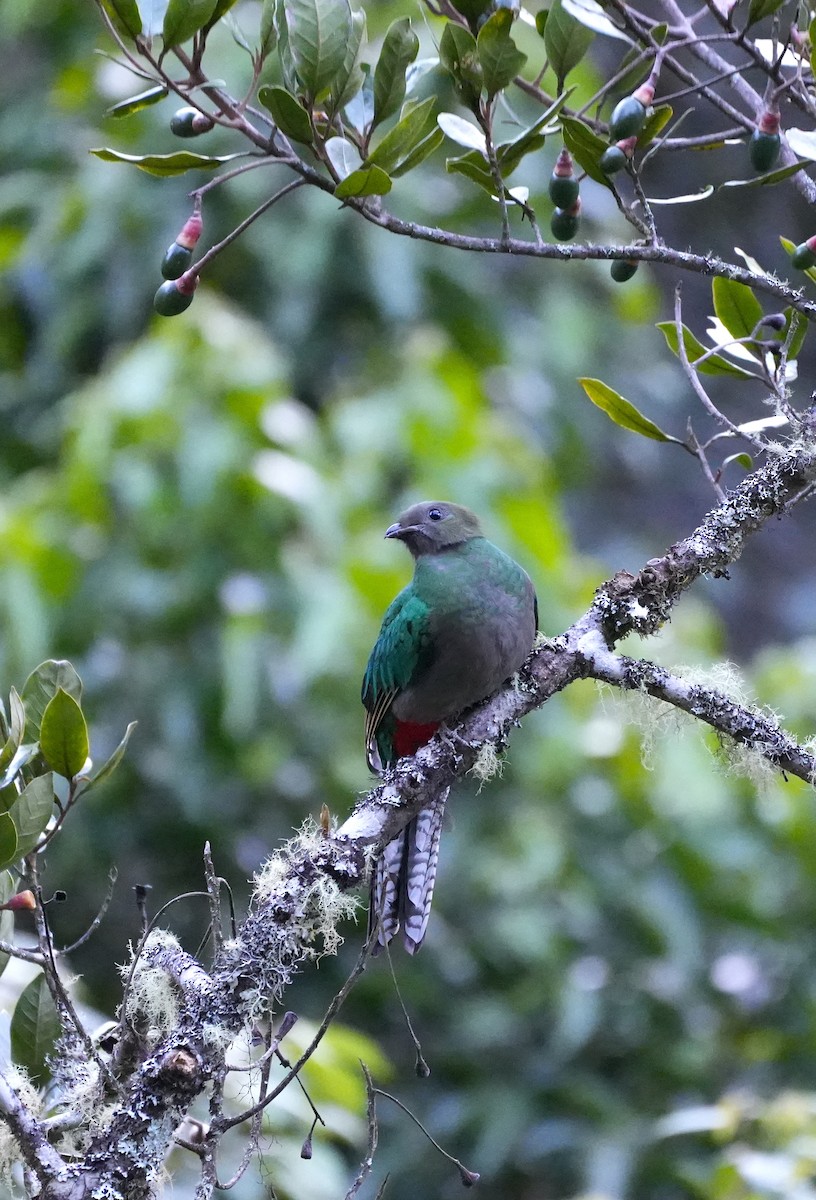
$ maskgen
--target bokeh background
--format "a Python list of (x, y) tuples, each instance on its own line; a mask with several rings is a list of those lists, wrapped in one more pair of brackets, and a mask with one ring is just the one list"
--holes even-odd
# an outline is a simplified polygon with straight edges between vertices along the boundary
[[(6, 0), (1, 39), (0, 192), (0, 679), (6, 691), (45, 657), (70, 657), (84, 679), (95, 757), (102, 762), (132, 719), (139, 722), (124, 766), (80, 808), (48, 858), (47, 885), (69, 893), (53, 920), (61, 941), (76, 938), (94, 916), (114, 864), (120, 876), (108, 920), (73, 961), (89, 1004), (112, 1015), (120, 992), (116, 968), (139, 929), (132, 885), (150, 883), (152, 907), (201, 885), (201, 850), (207, 838), (242, 910), (263, 857), (325, 802), (340, 819), (367, 787), (358, 683), (384, 608), (409, 574), (408, 556), (381, 536), (399, 509), (419, 498), (451, 498), (477, 509), (492, 536), (524, 563), (537, 583), (544, 631), (556, 634), (586, 607), (595, 586), (616, 569), (634, 569), (690, 530), (714, 499), (689, 455), (620, 431), (584, 399), (575, 376), (601, 376), (674, 434), (706, 427), (654, 321), (669, 319), (676, 275), (645, 270), (619, 288), (601, 264), (550, 264), (469, 257), (378, 233), (319, 193), (292, 195), (214, 263), (187, 314), (169, 322), (151, 315), (161, 256), (187, 216), (193, 176), (161, 181), (89, 156), (91, 146), (169, 153), (172, 101), (123, 121), (106, 116), (107, 107), (138, 88), (99, 50), (112, 50), (92, 5)], [(385, 964), (371, 965), (307, 1079), (328, 1120), (309, 1163), (297, 1157), (309, 1120), (294, 1099), (273, 1110), (263, 1162), (234, 1191), (240, 1199), (342, 1197), (366, 1145), (359, 1057), (474, 1171), (485, 1199), (809, 1196), (816, 1155), (815, 815), (811, 790), (723, 759), (713, 738), (648, 705), (639, 709), (587, 683), (556, 698), (514, 735), (501, 780), (456, 789), (427, 948), (396, 972), (433, 1074), (421, 1081)], [(793, 732), (810, 738), (816, 717), (811, 511), (805, 508), (758, 536), (726, 581), (700, 583), (659, 639), (631, 651), (704, 671), (782, 713)], [(804, 203), (780, 191), (727, 193), (667, 217), (667, 236), (733, 257), (734, 243), (783, 271), (779, 232), (797, 242), (812, 233)], [(399, 1110), (385, 1104), (372, 1194), (387, 1171), (392, 1200), (458, 1195), (460, 1179)], [(397, 211), (458, 229), (494, 230), (490, 199), (441, 168), (441, 152), (393, 193)], [(287, 1004), (301, 1014), (292, 1052), (354, 963), (365, 925), (348, 925), (343, 952), (299, 980)], [(738, 146), (719, 155), (674, 157), (649, 178), (656, 195), (680, 194), (745, 170)], [(222, 238), (273, 186), (260, 170), (207, 198), (205, 245)], [(587, 237), (622, 242), (628, 234), (604, 189), (584, 189)], [(718, 380), (717, 399), (740, 420), (763, 415), (762, 394)], [(194, 950), (206, 922), (200, 901), (171, 909), (172, 926)], [(707, 281), (683, 280), (687, 319), (701, 334), (711, 301)], [(557, 147), (548, 145), (521, 176), (541, 205)], [(243, 79), (247, 62), (225, 31), (217, 40), (218, 76)], [(388, 2), (368, 12), (374, 41), (405, 7)], [(607, 50), (599, 44), (581, 79), (590, 88), (602, 78)], [(172, 1195), (191, 1196), (193, 1173), (178, 1154)], [(257, 26), (258, 5), (235, 9), (248, 33)], [(207, 149), (237, 148), (216, 132)]]

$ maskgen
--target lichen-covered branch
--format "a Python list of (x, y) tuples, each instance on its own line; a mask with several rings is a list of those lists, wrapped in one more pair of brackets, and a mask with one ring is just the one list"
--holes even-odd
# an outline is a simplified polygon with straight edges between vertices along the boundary
[[(777, 452), (704, 518), (696, 530), (633, 575), (622, 571), (600, 587), (589, 610), (560, 637), (541, 641), (523, 670), (503, 690), (467, 714), (454, 730), (444, 729), (412, 758), (403, 759), (333, 835), (316, 826), (275, 854), (258, 878), (252, 911), (234, 939), (226, 941), (208, 973), (169, 934), (154, 931), (143, 946), (131, 979), (123, 1018), (137, 1047), (126, 1096), (81, 1161), (63, 1165), (35, 1125), (11, 1106), (12, 1116), (0, 1109), (25, 1148), (27, 1163), (42, 1153), (45, 1200), (86, 1200), (92, 1196), (144, 1200), (151, 1195), (175, 1129), (192, 1100), (225, 1071), (225, 1051), (238, 1031), (270, 1013), (294, 975), (321, 950), (332, 949), (337, 919), (346, 911), (344, 894), (363, 883), (370, 855), (391, 840), (415, 813), (469, 770), (483, 771), (523, 716), (578, 678), (593, 678), (660, 698), (753, 750), (776, 767), (811, 781), (816, 775), (816, 761), (767, 715), (698, 684), (689, 684), (653, 664), (614, 654), (614, 646), (629, 633), (651, 634), (669, 619), (674, 605), (702, 573), (722, 577), (739, 556), (747, 540), (770, 520), (783, 516), (816, 478), (816, 449), (803, 441)], [(150, 1009), (154, 989), (171, 988), (176, 1002), (162, 1005), (164, 1027)]]

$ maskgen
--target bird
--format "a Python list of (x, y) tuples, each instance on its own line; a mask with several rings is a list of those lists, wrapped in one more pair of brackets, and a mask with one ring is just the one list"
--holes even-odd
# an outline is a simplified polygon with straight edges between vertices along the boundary
[[(463, 506), (445, 501), (424, 501), (409, 508), (385, 531), (385, 537), (403, 542), (414, 559), (414, 577), (388, 607), (365, 670), (362, 687), (367, 762), (373, 773), (381, 775), (401, 757), (415, 753), (440, 727), (494, 692), (523, 665), (534, 645), (538, 623), (536, 593), (529, 575), (517, 562), (484, 536), (477, 515)], [(431, 908), (444, 810), (449, 789), (445, 789), (430, 807), (421, 811), (383, 851), (372, 874), (368, 930), (378, 930), (372, 952), (378, 953), (401, 931), (404, 948), (414, 955), (424, 940)]]

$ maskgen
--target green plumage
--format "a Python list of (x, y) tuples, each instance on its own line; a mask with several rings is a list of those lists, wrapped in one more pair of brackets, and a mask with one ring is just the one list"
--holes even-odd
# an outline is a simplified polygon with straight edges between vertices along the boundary
[[(364, 674), (362, 698), (366, 711), (366, 742), (369, 765), (377, 772), (426, 743), (441, 722), (449, 720), (491, 694), (520, 667), (532, 649), (538, 620), (533, 585), (521, 566), (483, 536), (476, 516), (465, 508), (445, 502), (426, 502), (407, 510), (385, 535), (404, 541), (416, 561), (413, 580), (390, 604)], [(385, 852), (373, 887), (372, 912), (381, 923), (380, 942), (384, 945), (402, 925), (405, 943), (412, 953), (421, 943), (429, 911), (445, 795), (433, 809), (421, 814)]]

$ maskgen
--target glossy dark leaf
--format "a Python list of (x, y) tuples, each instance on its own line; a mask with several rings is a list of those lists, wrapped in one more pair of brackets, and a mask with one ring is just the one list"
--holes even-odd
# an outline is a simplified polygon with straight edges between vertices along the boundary
[(18, 833), (13, 819), (9, 812), (0, 812), (0, 869), (4, 870), (12, 865), (19, 859), (18, 848)]
[[(697, 364), (708, 352), (708, 348), (695, 337), (691, 330), (684, 326), (682, 328), (683, 344), (688, 362), (696, 367), (700, 374), (713, 375), (726, 375), (743, 379), (754, 378), (752, 373), (744, 369), (724, 356), (717, 353), (710, 353), (707, 358)], [(679, 345), (675, 322), (658, 322), (657, 327), (663, 333), (667, 343), (672, 352), (679, 355)]]
[(588, 378), (579, 378), (579, 382), (590, 400), (603, 411), (619, 426), (656, 441), (677, 443), (678, 439), (668, 435), (627, 400), (600, 380)]
[(368, 155), (367, 163), (379, 166), (386, 172), (390, 172), (406, 159), (409, 155), (436, 127), (434, 112), (436, 105), (436, 97), (430, 97), (424, 101), (411, 107)]
[(313, 101), (329, 88), (343, 67), (348, 43), (352, 30), (351, 10), (348, 0), (283, 0), (288, 38), (288, 47), (296, 74), (305, 92)]
[(609, 145), (582, 122), (574, 118), (562, 117), (562, 128), (565, 144), (574, 158), (589, 177), (607, 187), (612, 187), (609, 180), (599, 165), (601, 157)]
[(23, 791), (11, 810), (11, 815), (17, 829), (18, 839), (17, 853), (20, 858), (24, 857), (34, 849), (49, 821), (54, 809), (53, 777), (50, 772), (32, 780)]
[(50, 1070), (46, 1060), (53, 1051), (61, 1032), (61, 1024), (45, 976), (42, 972), (28, 984), (18, 999), (10, 1024), (10, 1038), (12, 1058), (15, 1063), (24, 1068), (37, 1086), (44, 1086), (50, 1078)]
[(335, 196), (340, 199), (388, 194), (392, 186), (391, 180), (387, 173), (378, 166), (364, 166), (347, 175), (338, 185), (335, 190)]
[(275, 86), (264, 86), (259, 89), (258, 100), (271, 114), (276, 124), (283, 134), (296, 141), (310, 145), (315, 138), (309, 114), (296, 98), (283, 88)]
[(712, 295), (715, 314), (732, 336), (736, 339), (753, 336), (764, 313), (752, 290), (747, 285), (722, 277), (715, 277), (712, 284)]
[(399, 110), (404, 98), (406, 89), (406, 73), (409, 66), (416, 58), (419, 48), (419, 39), (412, 29), (409, 18), (402, 18), (392, 23), (387, 30), (373, 76), (374, 113), (373, 128)]
[(168, 89), (162, 86), (154, 86), (126, 100), (120, 102), (108, 109), (106, 115), (115, 118), (121, 118), (131, 115), (157, 103), (168, 96)]
[(223, 164), (245, 156), (239, 153), (220, 156), (209, 156), (196, 154), (188, 151), (181, 151), (164, 155), (132, 155), (105, 148), (93, 148), (90, 153), (107, 162), (121, 163), (133, 165), (149, 174), (159, 177), (169, 177), (183, 174), (191, 170), (214, 170)]
[(87, 781), (83, 780), (82, 795), (86, 794), (90, 790), (102, 783), (112, 775), (123, 759), (131, 736), (136, 726), (136, 722), (130, 722), (121, 740), (111, 755), (93, 776)]
[(484, 85), (490, 98), (506, 87), (519, 73), (527, 61), (527, 56), (518, 49), (511, 36), (513, 17), (511, 10), (507, 8), (498, 8), (483, 25), (477, 37), (477, 52), (483, 75)]
[(189, 40), (207, 24), (212, 16), (215, 8), (215, 0), (169, 0), (163, 21), (162, 36), (166, 47), (180, 45)]
[(70, 780), (80, 772), (89, 755), (89, 741), (87, 727), (81, 708), (67, 692), (60, 688), (46, 707), (42, 718), (40, 734), (40, 749), (49, 767), (58, 774)]
[(133, 0), (101, 0), (102, 7), (118, 32), (128, 38), (136, 38), (142, 31), (143, 27), (142, 18), (137, 3)]
[(545, 50), (551, 67), (558, 79), (560, 88), (570, 71), (581, 61), (594, 38), (594, 33), (565, 10), (560, 0), (553, 0), (544, 29)]
[(41, 721), (47, 705), (60, 688), (71, 696), (77, 703), (81, 702), (82, 690), (82, 683), (72, 664), (66, 660), (45, 660), (29, 676), (24, 685), (21, 696), (26, 712), (27, 725), (32, 739), (39, 736)]

